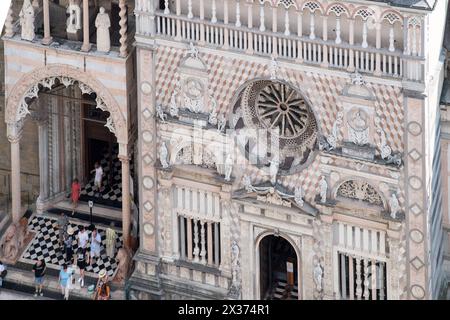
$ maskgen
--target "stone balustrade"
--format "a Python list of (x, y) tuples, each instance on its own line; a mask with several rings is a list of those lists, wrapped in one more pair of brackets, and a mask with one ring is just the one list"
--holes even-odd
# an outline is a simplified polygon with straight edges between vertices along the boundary
[(369, 7), (348, 6), (331, 2), (327, 8), (315, 1), (303, 1), (302, 7), (292, 1), (278, 1), (277, 5), (269, 4), (267, 0), (265, 3), (234, 0), (218, 1), (214, 0), (186, 1), (177, 0), (173, 6), (169, 1), (164, 1), (164, 6), (158, 9), (150, 2), (142, 0), (137, 2), (135, 11), (137, 22), (137, 35), (141, 36), (166, 38), (178, 41), (191, 42), (204, 46), (264, 56), (272, 56), (301, 63), (345, 70), (352, 72), (357, 71), (378, 76), (398, 78), (411, 81), (423, 81), (424, 66), (422, 21), (423, 17), (409, 14), (405, 15), (395, 10), (373, 6)]

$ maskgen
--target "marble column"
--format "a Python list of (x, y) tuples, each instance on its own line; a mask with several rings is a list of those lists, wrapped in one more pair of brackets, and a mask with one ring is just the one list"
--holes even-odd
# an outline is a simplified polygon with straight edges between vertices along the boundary
[(127, 156), (119, 155), (120, 160), (122, 165), (122, 222), (123, 242), (125, 247), (129, 247), (130, 228), (131, 210), (130, 187), (130, 166), (129, 162), (130, 160)]
[(49, 174), (48, 165), (49, 161), (48, 156), (48, 126), (47, 121), (39, 121), (38, 124), (39, 148), (39, 159), (40, 191), (39, 196), (37, 200), (36, 207), (37, 213), (43, 213), (45, 206), (45, 202), (49, 197), (49, 193), (48, 178)]
[(44, 37), (41, 44), (48, 45), (52, 43), (52, 38), (50, 32), (49, 4), (49, 0), (43, 0), (43, 5), (44, 25)]
[(20, 153), (20, 141), (22, 134), (22, 130), (21, 126), (16, 123), (8, 124), (8, 139), (11, 145), (11, 181), (12, 203), (12, 218), (13, 222), (18, 222), (22, 216), (21, 201), (21, 180)]
[(81, 48), (82, 51), (86, 52), (90, 51), (91, 47), (90, 41), (89, 18), (89, 0), (83, 0), (83, 44)]

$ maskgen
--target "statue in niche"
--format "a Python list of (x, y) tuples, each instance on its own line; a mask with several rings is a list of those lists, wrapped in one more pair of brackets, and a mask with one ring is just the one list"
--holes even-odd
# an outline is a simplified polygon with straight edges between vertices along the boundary
[(400, 205), (397, 197), (395, 191), (394, 194), (393, 192), (389, 201), (389, 205), (391, 210), (391, 214), (390, 214), (392, 219), (396, 219), (398, 214), (400, 210)]
[(234, 286), (237, 286), (239, 282), (238, 275), (239, 260), (239, 256), (240, 250), (238, 245), (236, 241), (234, 240), (232, 243), (231, 249), (232, 257), (232, 282)]
[(319, 182), (320, 201), (322, 203), (326, 203), (327, 195), (328, 186), (327, 182), (325, 178), (325, 176), (322, 176), (320, 181)]
[(159, 157), (161, 164), (163, 167), (165, 169), (169, 167), (168, 158), (168, 150), (165, 142), (163, 142), (160, 144), (159, 151)]
[(228, 154), (225, 160), (224, 168), (225, 174), (225, 181), (230, 181), (231, 179), (231, 175), (233, 167), (233, 159), (231, 154)]
[(66, 32), (69, 33), (75, 34), (80, 30), (82, 29), (81, 22), (82, 21), (81, 16), (81, 12), (80, 1), (78, 0), (70, 0), (69, 4), (66, 11), (69, 15), (66, 25)]
[(272, 57), (271, 60), (269, 68), (270, 75), (270, 79), (272, 80), (276, 80), (278, 78), (279, 68), (280, 70), (278, 62), (276, 61), (274, 57)]
[(322, 286), (323, 276), (323, 268), (320, 263), (318, 259), (315, 262), (315, 266), (313, 271), (315, 286), (316, 284), (316, 289), (318, 292), (322, 292), (323, 288)]
[(24, 0), (22, 8), (19, 15), (21, 28), (21, 39), (29, 41), (33, 41), (35, 37), (35, 11), (33, 6), (31, 5), (30, 0)]
[(95, 25), (97, 29), (97, 51), (107, 53), (110, 51), (111, 47), (110, 34), (109, 29), (111, 26), (111, 22), (109, 16), (106, 12), (104, 7), (100, 7), (100, 9), (95, 21)]

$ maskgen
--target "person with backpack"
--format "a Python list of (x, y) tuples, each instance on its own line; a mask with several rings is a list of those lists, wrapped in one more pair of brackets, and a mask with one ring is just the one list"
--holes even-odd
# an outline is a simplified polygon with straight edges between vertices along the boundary
[(35, 278), (35, 292), (34, 294), (35, 298), (38, 294), (43, 297), (42, 287), (43, 289), (43, 282), (46, 270), (46, 265), (44, 260), (38, 260), (34, 265), (32, 270), (34, 274)]

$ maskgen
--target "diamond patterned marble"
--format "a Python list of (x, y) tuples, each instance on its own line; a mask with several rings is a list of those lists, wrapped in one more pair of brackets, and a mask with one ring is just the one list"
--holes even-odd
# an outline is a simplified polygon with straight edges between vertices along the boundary
[(410, 262), (413, 267), (417, 270), (420, 270), (424, 265), (423, 261), (418, 257), (417, 256), (413, 258)]

